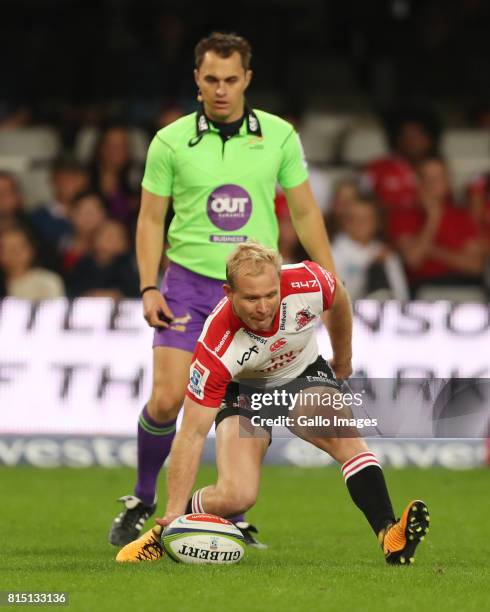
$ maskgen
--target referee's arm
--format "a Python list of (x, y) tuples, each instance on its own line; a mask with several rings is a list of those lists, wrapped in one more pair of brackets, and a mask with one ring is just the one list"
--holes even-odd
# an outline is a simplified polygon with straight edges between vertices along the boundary
[[(165, 218), (169, 202), (169, 197), (156, 195), (142, 188), (141, 206), (138, 217), (136, 232), (136, 249), (137, 261), (140, 279), (140, 290), (152, 286), (156, 286), (163, 249)], [(172, 319), (172, 315), (159, 291), (145, 292), (143, 297), (145, 318), (152, 327), (166, 327), (167, 323), (163, 322), (159, 316), (160, 309), (168, 317)]]
[(284, 189), (287, 200), (292, 222), (299, 240), (311, 259), (316, 262), (328, 271), (335, 274), (335, 267), (331, 251), (330, 242), (327, 233), (322, 215), (311, 190), (310, 184), (308, 180), (295, 187)]

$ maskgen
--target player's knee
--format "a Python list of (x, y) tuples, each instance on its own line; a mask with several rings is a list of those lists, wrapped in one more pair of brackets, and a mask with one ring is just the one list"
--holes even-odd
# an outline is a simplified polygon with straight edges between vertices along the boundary
[(148, 411), (151, 417), (158, 422), (166, 422), (176, 418), (179, 412), (183, 402), (183, 397), (180, 390), (173, 389), (170, 387), (154, 387), (150, 400), (148, 403)]
[(359, 453), (364, 452), (369, 449), (362, 438), (354, 437), (320, 437), (318, 438), (313, 438), (310, 440), (314, 445), (328, 453), (336, 460), (341, 463), (342, 463)]
[(243, 484), (239, 485), (232, 485), (230, 484), (223, 489), (223, 498), (228, 510), (227, 514), (245, 512), (255, 504), (257, 495), (256, 491), (251, 488), (244, 487)]

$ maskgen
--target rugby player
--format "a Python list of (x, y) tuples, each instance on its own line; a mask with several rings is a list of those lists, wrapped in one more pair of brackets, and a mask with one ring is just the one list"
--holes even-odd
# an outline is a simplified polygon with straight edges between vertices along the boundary
[[(334, 276), (315, 263), (308, 261), (281, 268), (280, 257), (275, 251), (253, 243), (238, 245), (227, 264), (226, 296), (207, 319), (194, 352), (184, 407), (183, 422), (173, 444), (168, 472), (168, 499), (165, 517), (157, 521), (158, 525), (118, 552), (117, 561), (135, 561), (160, 558), (163, 553), (159, 538), (162, 527), (186, 512), (209, 513), (224, 516), (248, 510), (255, 502), (259, 487), (261, 465), (270, 443), (271, 430), (266, 420), (258, 425), (261, 435), (239, 434), (240, 419), (255, 421), (247, 399), (250, 387), (261, 390), (262, 398), (273, 389), (302, 391), (307, 388), (316, 403), (297, 406), (290, 412), (292, 421), (288, 426), (295, 434), (328, 453), (339, 463), (351, 498), (364, 514), (377, 537), (388, 563), (400, 565), (413, 563), (416, 548), (428, 530), (429, 515), (426, 504), (420, 500), (410, 501), (400, 519), (396, 520), (380, 464), (351, 424), (345, 428), (327, 425), (301, 426), (300, 416), (333, 418), (332, 402), (324, 401), (340, 391), (339, 380), (351, 374), (351, 356), (352, 316), (347, 292)], [(215, 420), (218, 477), (217, 484), (200, 489), (190, 496), (197, 472), (204, 441)], [(329, 365), (319, 354), (315, 331), (316, 321), (328, 309), (330, 313), (327, 327), (333, 355)]]
[[(150, 144), (142, 186), (142, 197), (136, 236), (136, 247), (145, 319), (155, 330), (153, 346), (153, 383), (151, 397), (139, 416), (137, 481), (133, 494), (120, 497), (124, 509), (113, 521), (109, 534), (109, 542), (120, 547), (137, 537), (147, 519), (156, 511), (156, 479), (170, 449), (175, 433), (175, 423), (183, 401), (193, 351), (206, 318), (222, 297), (226, 258), (236, 244), (253, 237), (268, 247), (277, 248), (278, 226), (274, 208), (274, 195), (277, 181), (284, 189), (295, 230), (310, 258), (329, 270), (334, 270), (328, 239), (320, 211), (311, 192), (299, 137), (292, 125), (274, 115), (249, 108), (245, 100), (245, 93), (252, 77), (250, 44), (243, 38), (232, 34), (214, 33), (198, 43), (195, 50), (195, 78), (201, 104), (197, 112), (181, 118), (158, 132)], [(168, 266), (161, 288), (156, 287), (163, 247), (164, 221), (171, 197), (175, 214), (168, 230)], [(252, 527), (238, 515), (234, 520), (242, 530), (248, 543), (255, 544)]]

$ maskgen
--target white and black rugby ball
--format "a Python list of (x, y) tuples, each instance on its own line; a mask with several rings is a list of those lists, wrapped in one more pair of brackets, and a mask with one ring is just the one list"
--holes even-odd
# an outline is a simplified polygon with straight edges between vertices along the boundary
[(244, 555), (245, 545), (243, 536), (239, 529), (231, 522), (226, 519), (210, 514), (187, 514), (179, 517), (170, 523), (165, 529), (162, 535), (162, 544), (169, 557), (175, 561), (190, 564), (231, 564), (239, 562)]

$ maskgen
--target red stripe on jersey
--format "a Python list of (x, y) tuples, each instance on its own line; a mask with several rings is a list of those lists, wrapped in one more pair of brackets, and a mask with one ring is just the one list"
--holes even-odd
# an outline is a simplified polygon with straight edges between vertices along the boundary
[(335, 297), (336, 287), (336, 277), (314, 262), (308, 261), (303, 261), (304, 265), (309, 269), (319, 283), (322, 291), (323, 299), (323, 306), (324, 310), (328, 310), (332, 305)]

